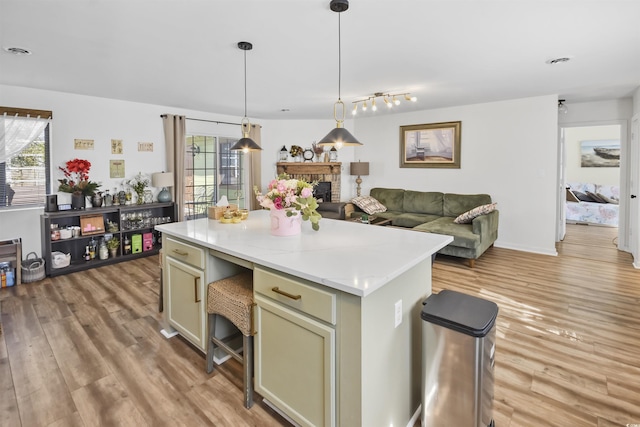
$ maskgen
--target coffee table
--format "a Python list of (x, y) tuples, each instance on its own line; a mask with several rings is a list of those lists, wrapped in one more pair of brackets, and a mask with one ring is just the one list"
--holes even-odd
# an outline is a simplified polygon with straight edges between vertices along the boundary
[(361, 217), (351, 218), (348, 221), (364, 224), (383, 226), (391, 225), (393, 220), (382, 217), (378, 217), (370, 215), (368, 218), (369, 222), (368, 223), (362, 222)]

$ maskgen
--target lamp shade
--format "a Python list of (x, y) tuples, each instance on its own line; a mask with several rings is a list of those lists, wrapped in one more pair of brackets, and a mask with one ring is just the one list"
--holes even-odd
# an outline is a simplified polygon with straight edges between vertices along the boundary
[(339, 147), (344, 146), (359, 146), (364, 145), (356, 139), (349, 131), (344, 128), (340, 127), (336, 127), (317, 143), (319, 145), (335, 145)]
[(173, 172), (162, 172), (160, 173), (156, 173), (152, 174), (152, 185), (157, 188), (172, 187), (174, 186), (174, 176)]
[(353, 176), (368, 176), (369, 174), (369, 163), (367, 162), (351, 162), (350, 165), (350, 175)]
[(245, 152), (249, 151), (258, 150), (263, 150), (255, 141), (248, 137), (243, 137), (236, 142), (229, 150), (241, 150)]

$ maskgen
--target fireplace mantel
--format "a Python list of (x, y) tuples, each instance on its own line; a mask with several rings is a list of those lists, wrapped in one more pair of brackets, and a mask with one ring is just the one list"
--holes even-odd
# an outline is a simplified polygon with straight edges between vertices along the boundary
[(323, 174), (341, 174), (341, 162), (278, 162), (276, 165), (278, 174), (286, 173), (290, 175)]

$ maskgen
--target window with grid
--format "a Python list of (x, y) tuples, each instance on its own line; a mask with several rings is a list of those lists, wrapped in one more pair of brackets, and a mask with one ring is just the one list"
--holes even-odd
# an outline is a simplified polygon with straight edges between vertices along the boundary
[(242, 208), (245, 204), (242, 153), (238, 151), (232, 151), (228, 149), (239, 139), (235, 138), (198, 135), (187, 135), (186, 140), (185, 171), (184, 206), (186, 219), (193, 219), (207, 216), (207, 208), (215, 205), (222, 196), (226, 196), (229, 203), (237, 204)]
[(40, 205), (44, 204), (46, 194), (51, 193), (49, 158), (51, 112), (47, 111), (0, 107), (0, 209), (19, 206)]

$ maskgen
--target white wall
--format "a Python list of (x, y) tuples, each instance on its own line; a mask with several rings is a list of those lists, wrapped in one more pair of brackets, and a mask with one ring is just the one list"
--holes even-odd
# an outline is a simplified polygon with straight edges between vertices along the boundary
[[(63, 177), (57, 168), (73, 158), (88, 159), (92, 164), (90, 178), (103, 184), (102, 189), (117, 187), (123, 179), (109, 179), (109, 159), (125, 159), (125, 177), (129, 179), (139, 172), (150, 173), (166, 170), (163, 127), (160, 115), (165, 113), (183, 114), (188, 117), (237, 123), (241, 118), (169, 107), (25, 88), (0, 85), (0, 105), (22, 108), (50, 110), (54, 113), (51, 129), (51, 147), (52, 191), (57, 191), (58, 179)], [(20, 237), (23, 241), (23, 253), (34, 252), (41, 255), (39, 218), (44, 210), (12, 208), (0, 211), (0, 240)], [(213, 135), (240, 136), (239, 127), (202, 122), (187, 121), (187, 128)], [(94, 150), (74, 150), (74, 138), (94, 139)], [(111, 155), (110, 139), (123, 139), (124, 155)], [(137, 151), (137, 142), (154, 142), (154, 151), (150, 153)]]
[[(364, 145), (358, 154), (360, 160), (370, 162), (370, 175), (363, 180), (363, 194), (367, 194), (371, 187), (390, 187), (426, 191), (437, 191), (457, 193), (487, 193), (497, 202), (500, 213), (499, 235), (496, 246), (547, 254), (556, 254), (555, 245), (557, 144), (557, 98), (553, 96), (531, 98), (391, 115), (382, 114), (356, 120), (354, 133)], [(461, 169), (400, 169), (399, 164), (399, 125), (462, 121)]]
[(619, 186), (620, 182), (620, 167), (581, 167), (581, 141), (592, 140), (620, 140), (620, 125), (604, 125), (599, 126), (572, 127), (565, 129), (566, 165), (566, 182), (574, 182), (591, 183), (605, 185), (614, 185)]

